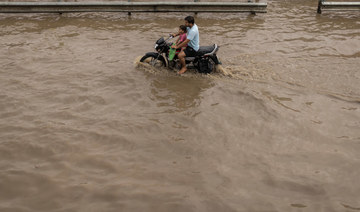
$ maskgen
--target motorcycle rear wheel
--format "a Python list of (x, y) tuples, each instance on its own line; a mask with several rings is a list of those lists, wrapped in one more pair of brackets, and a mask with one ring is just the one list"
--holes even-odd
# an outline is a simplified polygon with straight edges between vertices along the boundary
[(199, 73), (209, 74), (212, 73), (216, 72), (217, 68), (217, 64), (213, 58), (211, 57), (208, 58), (208, 63), (210, 63), (212, 68), (211, 69), (211, 70), (205, 72), (201, 71), (199, 66), (200, 66), (199, 62), (198, 60), (193, 63), (194, 66)]
[(212, 65), (212, 69), (210, 73), (212, 73), (216, 72), (216, 69), (217, 65), (213, 58), (210, 57), (209, 59), (209, 63), (213, 64)]

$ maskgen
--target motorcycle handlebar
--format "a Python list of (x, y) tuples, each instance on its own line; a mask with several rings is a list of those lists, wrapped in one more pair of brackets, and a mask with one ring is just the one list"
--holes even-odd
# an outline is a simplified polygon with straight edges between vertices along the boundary
[(175, 37), (171, 34), (169, 34), (169, 38), (168, 38), (164, 41), (167, 41)]

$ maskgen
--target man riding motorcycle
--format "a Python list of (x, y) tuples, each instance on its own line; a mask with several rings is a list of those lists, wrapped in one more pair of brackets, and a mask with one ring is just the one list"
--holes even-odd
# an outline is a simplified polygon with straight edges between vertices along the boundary
[[(181, 51), (178, 55), (179, 60), (181, 65), (181, 70), (177, 73), (181, 74), (185, 73), (187, 70), (185, 59), (185, 57), (192, 57), (196, 56), (197, 52), (200, 48), (199, 43), (199, 33), (197, 25), (195, 24), (195, 20), (193, 16), (188, 16), (184, 19), (185, 21), (185, 25), (187, 28), (187, 39), (183, 42), (177, 45), (172, 46), (172, 48), (178, 49), (183, 47), (187, 45), (186, 49)], [(178, 32), (177, 34), (173, 34), (174, 37), (178, 35)]]
[[(140, 62), (148, 63), (152, 66), (168, 67), (169, 69), (174, 70), (178, 68), (177, 64), (181, 65), (181, 70), (177, 73), (182, 74), (186, 72), (188, 68), (192, 68), (196, 69), (199, 73), (203, 73), (208, 74), (216, 70), (217, 66), (221, 63), (217, 56), (217, 51), (219, 50), (219, 46), (216, 44), (209, 46), (199, 46), (199, 34), (198, 29), (192, 16), (185, 17), (185, 23), (187, 27), (187, 32), (185, 40), (181, 43), (174, 44), (168, 41), (180, 33), (172, 34), (165, 40), (163, 36), (155, 42), (155, 52), (147, 52), (142, 58), (141, 56)], [(186, 46), (187, 44), (187, 48), (181, 48)]]

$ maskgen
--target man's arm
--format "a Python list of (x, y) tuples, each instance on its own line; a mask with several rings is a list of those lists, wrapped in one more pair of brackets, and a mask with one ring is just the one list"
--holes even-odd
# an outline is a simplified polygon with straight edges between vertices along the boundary
[(187, 45), (190, 41), (194, 39), (195, 35), (194, 31), (190, 31), (187, 35), (187, 39), (185, 41), (178, 45), (176, 45), (176, 49), (181, 48)]
[(174, 48), (176, 49), (181, 48), (187, 45), (190, 41), (191, 40), (187, 39), (186, 40), (179, 44), (180, 45), (175, 45)]
[(175, 43), (177, 46), (179, 44), (180, 38), (181, 37), (178, 37)]

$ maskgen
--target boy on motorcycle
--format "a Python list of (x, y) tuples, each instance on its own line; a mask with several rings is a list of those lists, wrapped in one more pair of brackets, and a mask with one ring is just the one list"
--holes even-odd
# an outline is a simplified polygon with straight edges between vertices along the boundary
[[(185, 41), (187, 38), (186, 31), (187, 33), (187, 27), (184, 25), (180, 25), (179, 28), (179, 33), (178, 31), (179, 37), (176, 42), (175, 45), (178, 45)], [(184, 49), (185, 49), (187, 45), (183, 47), (181, 48)]]

